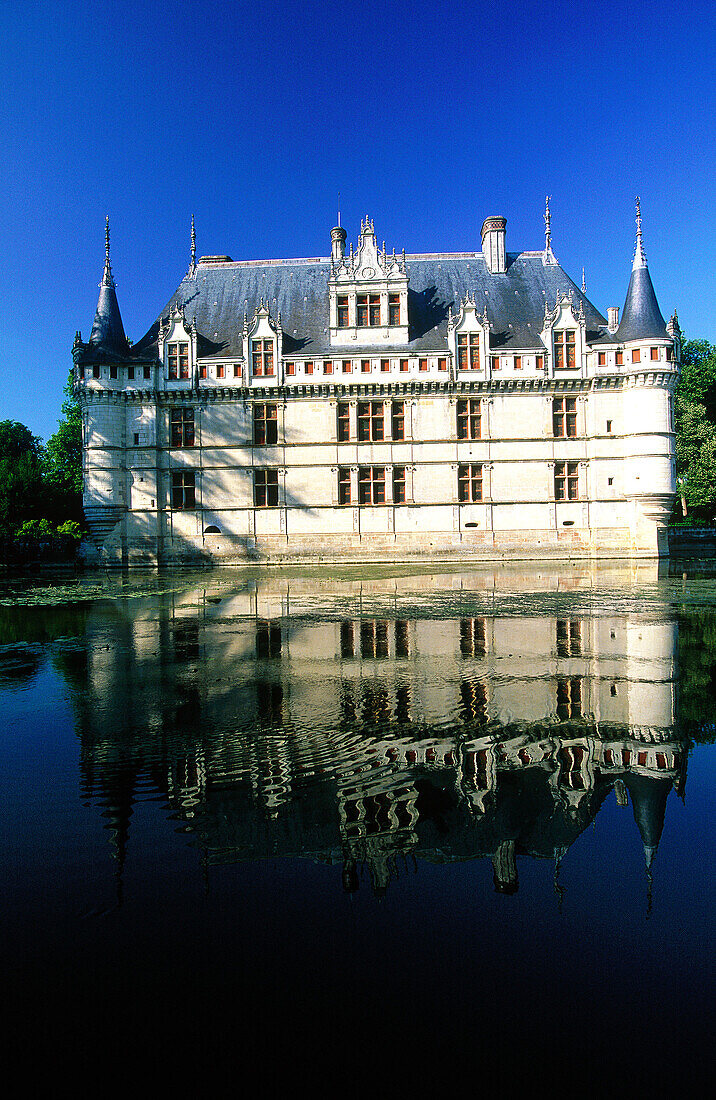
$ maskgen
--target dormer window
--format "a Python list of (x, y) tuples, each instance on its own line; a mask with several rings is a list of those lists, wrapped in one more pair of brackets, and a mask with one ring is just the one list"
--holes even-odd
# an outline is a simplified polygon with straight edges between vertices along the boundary
[(576, 340), (576, 331), (569, 329), (567, 330), (555, 331), (553, 335), (554, 357), (554, 363), (555, 369), (573, 369), (576, 365), (576, 358), (575, 354)]
[(459, 370), (480, 370), (479, 333), (458, 333), (457, 339), (458, 367)]
[(389, 325), (400, 325), (400, 294), (389, 294)]
[(188, 342), (168, 343), (167, 350), (168, 374), (169, 379), (188, 379), (189, 375), (189, 347)]
[(376, 327), (380, 325), (380, 294), (363, 294), (357, 296), (357, 327)]
[(340, 328), (345, 328), (349, 327), (349, 303), (347, 295), (339, 295), (337, 298), (337, 326)]
[(252, 340), (252, 372), (254, 377), (263, 376), (271, 376), (274, 374), (273, 341), (270, 339), (259, 339), (257, 340)]

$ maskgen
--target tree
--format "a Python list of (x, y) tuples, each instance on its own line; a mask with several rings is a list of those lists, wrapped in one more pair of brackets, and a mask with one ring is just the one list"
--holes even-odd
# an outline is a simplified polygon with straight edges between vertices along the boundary
[(42, 514), (45, 502), (43, 479), (43, 450), (41, 440), (32, 434), (27, 427), (15, 421), (0, 421), (0, 536), (12, 537), (25, 520), (39, 518)]
[(49, 438), (44, 454), (45, 478), (51, 498), (50, 505), (53, 516), (58, 522), (69, 520), (82, 521), (82, 425), (80, 404), (73, 391), (72, 372), (64, 389), (65, 399), (62, 406), (62, 418), (55, 433)]
[(681, 373), (676, 393), (676, 471), (688, 506), (698, 516), (711, 518), (716, 510), (716, 347), (705, 340), (688, 341), (683, 347)]

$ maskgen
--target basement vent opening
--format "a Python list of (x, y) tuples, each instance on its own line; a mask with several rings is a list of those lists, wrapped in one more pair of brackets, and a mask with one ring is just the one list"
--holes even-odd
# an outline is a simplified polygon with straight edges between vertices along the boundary
[(466, 528), (476, 528), (480, 525), (476, 522), (468, 522), (464, 524), (465, 529)]
[(570, 520), (565, 520), (567, 521), (563, 521), (563, 526), (568, 527), (570, 527), (574, 525), (574, 521)]
[(221, 532), (219, 527), (215, 525), (209, 525), (204, 530), (204, 534), (220, 534)]

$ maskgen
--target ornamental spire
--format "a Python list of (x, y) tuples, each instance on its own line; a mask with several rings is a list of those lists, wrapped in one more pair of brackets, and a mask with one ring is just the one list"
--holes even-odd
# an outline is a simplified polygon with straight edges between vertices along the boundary
[(191, 253), (190, 274), (194, 273), (196, 266), (196, 239), (194, 213), (191, 214), (191, 232), (190, 236), (191, 244)]
[(583, 266), (582, 273), (582, 281), (581, 288), (583, 295), (586, 291), (586, 286), (585, 269)]
[(545, 203), (545, 212), (543, 216), (545, 224), (545, 246), (543, 256), (543, 265), (557, 264), (557, 261), (552, 250), (551, 241), (551, 216), (549, 202), (550, 204), (550, 196), (546, 196)]
[(109, 217), (107, 214), (105, 229), (105, 262), (102, 280), (100, 286), (115, 287), (111, 268), (110, 255), (110, 234)]
[(640, 207), (640, 199), (638, 195), (635, 200), (636, 204), (636, 225), (637, 229), (636, 236), (636, 243), (633, 264), (633, 270), (646, 267), (647, 262), (643, 247), (642, 234), (642, 219)]

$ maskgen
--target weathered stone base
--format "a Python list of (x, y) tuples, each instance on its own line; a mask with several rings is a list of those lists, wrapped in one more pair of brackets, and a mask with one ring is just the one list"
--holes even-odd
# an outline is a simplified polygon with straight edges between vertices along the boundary
[(254, 539), (220, 534), (200, 535), (193, 539), (186, 536), (166, 536), (160, 540), (125, 536), (121, 523), (99, 547), (86, 546), (85, 559), (88, 564), (145, 567), (168, 565), (189, 566), (219, 564), (348, 564), (423, 561), (438, 562), (523, 560), (527, 561), (641, 558), (668, 557), (667, 529), (649, 525), (640, 526), (636, 533), (624, 528), (589, 530), (476, 531), (447, 533), (405, 533), (393, 535), (369, 534), (264, 535)]

